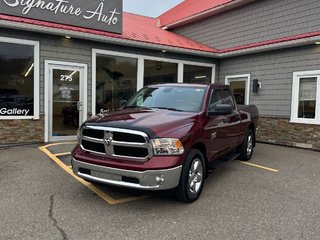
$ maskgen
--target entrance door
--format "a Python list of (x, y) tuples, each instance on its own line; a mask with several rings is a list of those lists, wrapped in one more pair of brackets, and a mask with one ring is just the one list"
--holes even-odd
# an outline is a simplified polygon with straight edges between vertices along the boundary
[(248, 74), (245, 75), (241, 75), (227, 76), (225, 80), (226, 85), (230, 85), (230, 89), (231, 89), (234, 95), (237, 104), (240, 104), (245, 105), (243, 104), (249, 105), (250, 81), (250, 75)]
[(86, 95), (87, 97), (86, 88), (86, 65), (70, 63), (52, 62), (47, 61), (46, 63), (48, 82), (48, 92), (47, 96), (48, 100), (48, 141), (73, 140), (76, 138), (77, 130), (79, 126), (86, 118)]

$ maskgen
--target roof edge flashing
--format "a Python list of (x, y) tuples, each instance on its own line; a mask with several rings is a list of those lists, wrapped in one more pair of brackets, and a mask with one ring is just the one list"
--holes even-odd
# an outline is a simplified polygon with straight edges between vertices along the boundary
[(199, 20), (204, 19), (223, 12), (243, 5), (257, 0), (233, 0), (233, 1), (226, 3), (210, 9), (204, 11), (190, 16), (184, 18), (171, 23), (170, 23), (160, 26), (164, 29), (168, 30), (177, 28), (187, 24), (189, 24)]
[(315, 42), (320, 41), (320, 32), (318, 36), (311, 36), (303, 38), (299, 38), (285, 41), (281, 41), (269, 44), (251, 47), (243, 48), (239, 48), (238, 50), (234, 50), (226, 51), (223, 50), (219, 52), (219, 57), (217, 58), (226, 58), (240, 56), (251, 54), (260, 53), (264, 52), (277, 50), (295, 47), (310, 45), (315, 45)]

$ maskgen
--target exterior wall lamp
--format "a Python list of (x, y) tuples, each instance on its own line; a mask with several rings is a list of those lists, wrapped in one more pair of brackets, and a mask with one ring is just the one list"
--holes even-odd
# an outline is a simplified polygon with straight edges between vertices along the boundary
[(260, 87), (261, 89), (261, 83), (257, 80), (259, 79), (254, 79), (253, 82), (253, 87), (252, 92), (254, 93), (258, 93), (259, 89)]

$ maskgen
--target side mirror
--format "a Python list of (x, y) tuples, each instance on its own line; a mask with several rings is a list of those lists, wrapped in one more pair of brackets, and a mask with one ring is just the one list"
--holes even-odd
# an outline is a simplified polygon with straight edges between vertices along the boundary
[(209, 110), (208, 115), (208, 116), (219, 115), (227, 115), (232, 113), (233, 111), (233, 109), (232, 105), (226, 104), (217, 104), (213, 110)]

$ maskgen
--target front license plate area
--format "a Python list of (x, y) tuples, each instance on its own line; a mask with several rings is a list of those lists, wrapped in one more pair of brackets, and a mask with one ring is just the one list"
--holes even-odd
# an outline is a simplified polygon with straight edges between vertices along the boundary
[(120, 181), (122, 180), (122, 176), (106, 173), (92, 170), (91, 170), (91, 175), (94, 177), (105, 179), (107, 180)]

